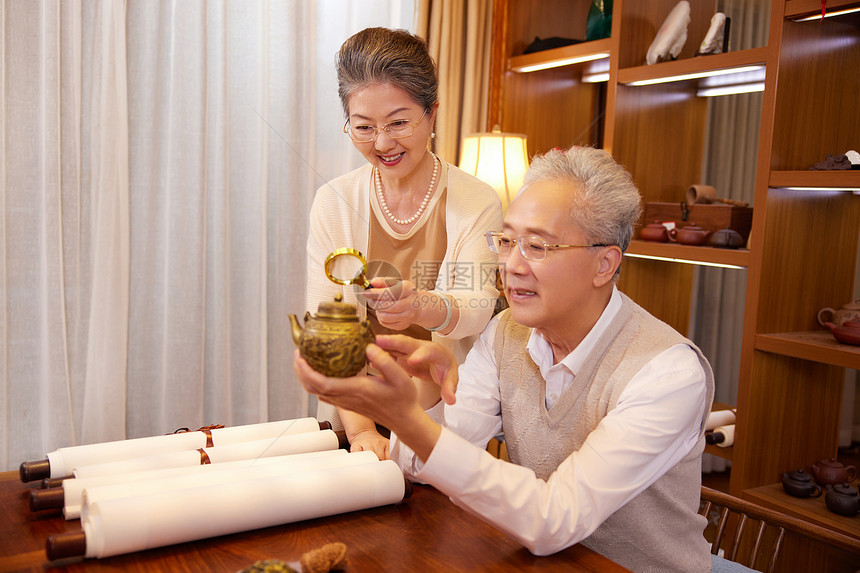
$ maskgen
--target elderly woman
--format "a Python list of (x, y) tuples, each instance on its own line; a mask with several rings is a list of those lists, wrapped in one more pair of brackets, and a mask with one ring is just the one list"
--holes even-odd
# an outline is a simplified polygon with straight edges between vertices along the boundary
[[(360, 314), (366, 312), (375, 333), (399, 332), (416, 338), (441, 342), (462, 362), (475, 339), (492, 316), (498, 295), (495, 285), (495, 256), (486, 250), (484, 233), (500, 228), (501, 204), (493, 188), (434, 155), (429, 149), (438, 108), (436, 67), (424, 40), (404, 30), (368, 28), (352, 36), (340, 47), (336, 63), (340, 96), (346, 119), (344, 131), (369, 163), (326, 184), (317, 191), (311, 212), (311, 233), (307, 243), (308, 262), (307, 308), (312, 311), (341, 292), (345, 301), (358, 304)], [(353, 451), (372, 450), (382, 459), (388, 458), (388, 439), (370, 418), (321, 403), (317, 416), (345, 429)], [(346, 247), (361, 251), (369, 262), (371, 288), (341, 287), (326, 279), (322, 263), (333, 250)], [(417, 382), (422, 403), (432, 404), (439, 400), (438, 386)]]

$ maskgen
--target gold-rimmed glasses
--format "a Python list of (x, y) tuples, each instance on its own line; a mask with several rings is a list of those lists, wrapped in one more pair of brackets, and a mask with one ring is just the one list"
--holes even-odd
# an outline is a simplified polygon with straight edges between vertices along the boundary
[(421, 122), (429, 110), (425, 109), (421, 117), (415, 121), (403, 119), (399, 119), (388, 122), (380, 127), (365, 124), (355, 125), (351, 125), (349, 119), (345, 122), (343, 129), (344, 133), (348, 134), (353, 141), (357, 143), (361, 143), (374, 141), (377, 137), (380, 130), (384, 130), (387, 136), (392, 139), (401, 139), (409, 137), (413, 135), (415, 127)]
[(507, 236), (503, 233), (490, 231), (485, 234), (490, 250), (502, 256), (509, 256), (514, 244), (518, 245), (520, 252), (525, 259), (538, 261), (545, 259), (548, 251), (560, 249), (575, 248), (603, 247), (609, 245), (603, 244), (573, 245), (561, 244), (549, 244), (538, 237), (534, 236), (529, 236), (519, 237), (515, 239)]

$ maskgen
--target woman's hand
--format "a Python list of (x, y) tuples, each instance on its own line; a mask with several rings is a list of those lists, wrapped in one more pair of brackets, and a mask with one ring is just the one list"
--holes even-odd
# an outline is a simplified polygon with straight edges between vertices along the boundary
[(384, 437), (374, 429), (368, 429), (360, 432), (350, 439), (350, 452), (365, 451), (371, 451), (375, 453), (380, 461), (387, 460), (390, 456), (389, 449), (390, 443), (389, 439)]
[(406, 280), (394, 282), (390, 279), (378, 277), (371, 280), (371, 287), (362, 293), (368, 302), (368, 306), (375, 310), (376, 316), (382, 326), (394, 330), (404, 330), (414, 323), (418, 323), (423, 309), (420, 303), (419, 291), (415, 287), (413, 282)]

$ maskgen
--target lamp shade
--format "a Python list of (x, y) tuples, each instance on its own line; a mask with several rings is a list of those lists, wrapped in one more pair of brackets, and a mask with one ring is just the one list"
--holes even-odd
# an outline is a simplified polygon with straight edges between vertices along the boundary
[(522, 185), (525, 173), (528, 167), (528, 157), (525, 134), (503, 133), (496, 128), (492, 132), (472, 134), (464, 138), (461, 148), (460, 168), (486, 182), (496, 189), (502, 203), (503, 210), (506, 209)]

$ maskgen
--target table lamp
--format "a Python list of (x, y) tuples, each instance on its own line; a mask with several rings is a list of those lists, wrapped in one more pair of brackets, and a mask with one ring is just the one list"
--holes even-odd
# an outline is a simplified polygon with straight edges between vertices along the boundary
[(504, 211), (521, 187), (528, 164), (528, 156), (525, 134), (502, 133), (497, 125), (492, 132), (472, 134), (463, 138), (459, 167), (489, 184), (495, 188), (501, 200)]

